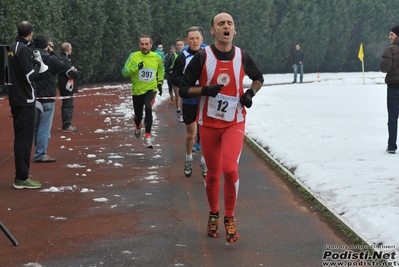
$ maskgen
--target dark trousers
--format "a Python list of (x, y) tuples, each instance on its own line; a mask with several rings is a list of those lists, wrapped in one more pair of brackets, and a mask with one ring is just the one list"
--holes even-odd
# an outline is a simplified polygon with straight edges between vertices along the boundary
[(173, 92), (172, 76), (172, 74), (168, 74), (166, 81), (167, 80), (168, 89), (169, 93), (172, 92)]
[(11, 107), (11, 112), (13, 117), (14, 139), (14, 148), (15, 170), (15, 180), (24, 180), (28, 179), (30, 164), (32, 146), (33, 142), (35, 121), (35, 105), (30, 106), (18, 107)]
[(133, 96), (134, 121), (137, 127), (138, 126), (140, 125), (143, 117), (143, 107), (145, 111), (145, 117), (144, 121), (145, 125), (145, 132), (147, 133), (151, 133), (152, 123), (153, 123), (152, 110), (152, 104), (153, 106), (155, 100), (156, 92), (152, 90), (150, 90), (145, 93), (145, 94), (137, 96)]
[(397, 88), (391, 88), (388, 84), (387, 93), (387, 99), (388, 121), (388, 132), (389, 136), (388, 141), (388, 150), (394, 150), (394, 152), (397, 148), (397, 127), (398, 123), (399, 107), (399, 89)]
[(62, 129), (64, 130), (68, 128), (71, 124), (72, 119), (74, 110), (74, 99), (71, 97), (72, 98), (62, 99), (61, 113), (62, 119)]

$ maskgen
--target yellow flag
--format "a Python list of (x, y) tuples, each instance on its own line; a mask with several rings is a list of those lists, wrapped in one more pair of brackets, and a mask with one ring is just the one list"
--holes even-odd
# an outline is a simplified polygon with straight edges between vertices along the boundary
[(358, 56), (361, 61), (363, 61), (364, 55), (363, 48), (363, 44), (360, 44), (359, 53), (358, 51)]

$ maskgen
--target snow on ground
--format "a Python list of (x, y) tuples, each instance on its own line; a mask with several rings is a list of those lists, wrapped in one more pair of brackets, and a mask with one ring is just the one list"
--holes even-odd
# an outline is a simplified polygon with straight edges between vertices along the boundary
[[(316, 74), (305, 74), (304, 81), (310, 83), (264, 86), (255, 97), (253, 107), (248, 110), (246, 134), (268, 150), (272, 156), (286, 167), (294, 170), (294, 175), (303, 183), (330, 209), (337, 214), (358, 234), (370, 245), (379, 244), (393, 248), (398, 251), (399, 245), (399, 175), (398, 171), (399, 155), (392, 155), (385, 152), (388, 137), (387, 129), (386, 90), (384, 82), (385, 74), (378, 72), (366, 72), (363, 79), (362, 73), (321, 73), (319, 80)], [(290, 83), (293, 79), (293, 74), (282, 74), (280, 75), (265, 75), (265, 85), (282, 82)]]

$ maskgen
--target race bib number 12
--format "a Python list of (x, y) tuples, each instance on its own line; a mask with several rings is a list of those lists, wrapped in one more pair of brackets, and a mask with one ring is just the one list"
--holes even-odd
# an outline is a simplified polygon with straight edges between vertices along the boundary
[(209, 97), (208, 100), (208, 104), (207, 115), (210, 117), (230, 122), (234, 120), (237, 108), (238, 101), (238, 97), (224, 95), (219, 93), (216, 97)]

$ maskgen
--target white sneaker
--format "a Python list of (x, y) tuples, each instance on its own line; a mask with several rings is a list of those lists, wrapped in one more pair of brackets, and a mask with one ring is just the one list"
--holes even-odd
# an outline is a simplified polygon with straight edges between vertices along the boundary
[(179, 110), (180, 111), (176, 111), (177, 121), (179, 122), (183, 122), (183, 115), (181, 111)]
[(183, 118), (183, 114), (180, 113), (180, 114), (177, 120), (178, 122), (183, 123), (184, 122)]
[(137, 127), (134, 131), (134, 134), (137, 139), (140, 138), (141, 133), (141, 129), (137, 129)]
[(151, 137), (147, 137), (149, 138), (145, 138), (144, 141), (144, 145), (146, 148), (150, 148), (153, 149), (153, 146)]
[(200, 162), (200, 166), (203, 178), (205, 178), (207, 173), (207, 167), (205, 163), (206, 162)]
[(192, 174), (192, 161), (186, 160), (185, 162), (184, 173), (186, 177), (190, 177)]

